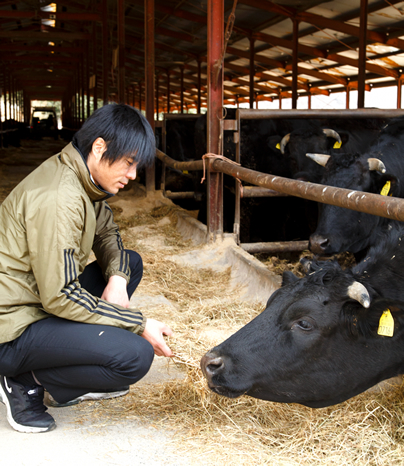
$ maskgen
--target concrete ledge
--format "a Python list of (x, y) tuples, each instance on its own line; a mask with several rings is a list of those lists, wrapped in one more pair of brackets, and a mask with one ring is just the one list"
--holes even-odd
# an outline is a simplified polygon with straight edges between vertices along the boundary
[(228, 267), (231, 267), (231, 281), (232, 287), (236, 290), (242, 300), (265, 303), (271, 295), (281, 284), (281, 278), (270, 271), (260, 262), (253, 256), (249, 254), (236, 244), (232, 234), (225, 234), (223, 240), (218, 240), (214, 243), (206, 243), (207, 233), (207, 227), (203, 224), (183, 211), (177, 213), (177, 228), (181, 235), (186, 239), (190, 239), (197, 245), (202, 246), (197, 250), (179, 256), (177, 260), (187, 263), (191, 263), (197, 267), (205, 268), (210, 267), (215, 270), (223, 270)]

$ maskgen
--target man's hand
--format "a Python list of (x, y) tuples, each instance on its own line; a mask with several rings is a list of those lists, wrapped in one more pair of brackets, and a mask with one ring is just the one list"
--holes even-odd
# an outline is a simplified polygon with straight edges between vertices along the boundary
[(147, 319), (145, 328), (141, 336), (151, 343), (157, 356), (161, 356), (172, 357), (174, 354), (164, 341), (164, 335), (171, 336), (173, 333), (171, 329), (168, 326), (161, 322), (153, 319)]
[(105, 288), (101, 298), (113, 304), (117, 304), (128, 309), (129, 305), (129, 299), (127, 291), (127, 282), (125, 278), (121, 276), (117, 275), (112, 275), (109, 279), (107, 286)]

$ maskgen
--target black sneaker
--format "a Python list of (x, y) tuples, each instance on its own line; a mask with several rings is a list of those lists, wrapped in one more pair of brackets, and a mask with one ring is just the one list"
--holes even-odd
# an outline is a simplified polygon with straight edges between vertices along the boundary
[(52, 396), (52, 395), (48, 393), (46, 403), (51, 407), (66, 407), (70, 406), (75, 405), (83, 401), (94, 401), (114, 398), (126, 395), (129, 393), (129, 387), (124, 387), (112, 392), (91, 392), (78, 397), (72, 400), (62, 403), (57, 402)]
[(0, 393), (1, 401), (6, 405), (7, 411), (7, 419), (11, 426), (16, 430), (23, 433), (46, 432), (54, 429), (56, 426), (55, 422), (51, 415), (45, 412), (48, 409), (43, 405), (44, 390), (42, 386), (37, 385), (26, 387), (10, 378), (5, 376), (0, 376)]

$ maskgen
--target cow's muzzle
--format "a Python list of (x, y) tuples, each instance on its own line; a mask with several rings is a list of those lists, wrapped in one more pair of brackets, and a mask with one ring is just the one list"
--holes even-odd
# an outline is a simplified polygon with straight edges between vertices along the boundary
[(219, 395), (231, 398), (236, 398), (246, 393), (246, 389), (230, 388), (225, 381), (226, 368), (225, 359), (227, 358), (219, 356), (213, 352), (208, 352), (201, 358), (201, 369), (208, 382), (208, 385), (211, 390)]
[(223, 371), (224, 367), (224, 362), (222, 358), (213, 353), (209, 352), (202, 357), (201, 362), (201, 368), (204, 375), (208, 381), (211, 386), (213, 377), (217, 376)]

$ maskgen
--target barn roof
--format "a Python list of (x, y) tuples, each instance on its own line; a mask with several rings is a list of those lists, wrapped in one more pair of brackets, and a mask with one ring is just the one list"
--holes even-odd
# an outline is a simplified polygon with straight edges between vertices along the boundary
[[(253, 56), (255, 99), (268, 100), (291, 96), (293, 59), (293, 23), (298, 27), (297, 95), (325, 94), (358, 87), (361, 0), (224, 0), (226, 24), (229, 36), (224, 57), (224, 93), (225, 103), (248, 101), (250, 94), (250, 70)], [(118, 44), (117, 0), (62, 0), (52, 4), (45, 0), (2, 0), (0, 7), (0, 86), (4, 89), (22, 90), (29, 99), (60, 100), (74, 88), (78, 90), (83, 82), (86, 94), (95, 76), (99, 98), (107, 78), (109, 98), (117, 93), (119, 67), (116, 62), (116, 51)], [(155, 73), (158, 80), (159, 106), (163, 110), (167, 99), (167, 86), (170, 85), (171, 105), (179, 104), (182, 79), (185, 105), (196, 106), (198, 83), (198, 65), (201, 71), (202, 105), (206, 100), (207, 22), (207, 0), (154, 0), (155, 18)], [(365, 74), (366, 89), (395, 84), (401, 80), (404, 63), (404, 2), (395, 0), (368, 0)], [(125, 79), (126, 99), (129, 103), (137, 103), (140, 95), (144, 95), (144, 25), (145, 19), (144, 0), (124, 0)]]

